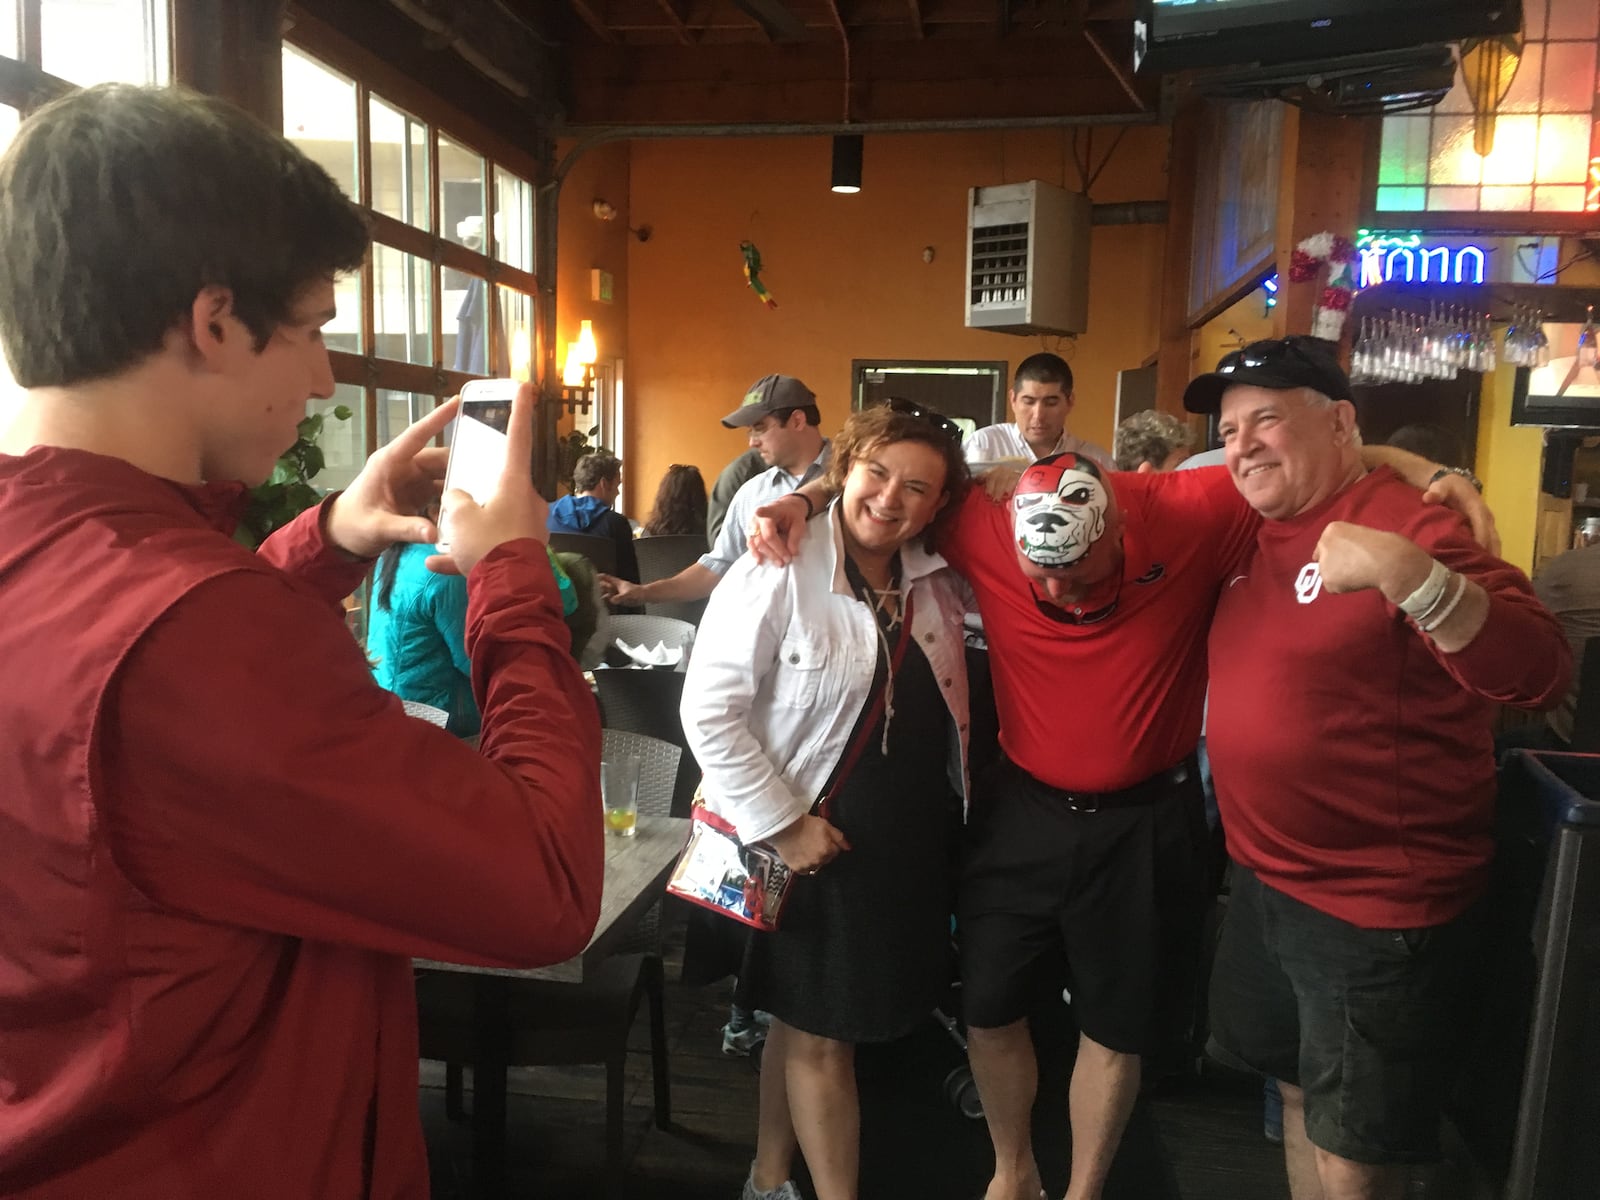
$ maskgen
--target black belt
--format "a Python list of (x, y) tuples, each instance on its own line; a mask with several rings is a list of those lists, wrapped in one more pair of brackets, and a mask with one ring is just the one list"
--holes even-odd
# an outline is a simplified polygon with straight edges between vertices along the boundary
[(1104, 809), (1127, 807), (1154, 803), (1167, 797), (1173, 787), (1186, 781), (1198, 771), (1195, 760), (1192, 755), (1176, 765), (1125, 788), (1106, 792), (1081, 792), (1050, 788), (1070, 811), (1081, 813), (1094, 813)]

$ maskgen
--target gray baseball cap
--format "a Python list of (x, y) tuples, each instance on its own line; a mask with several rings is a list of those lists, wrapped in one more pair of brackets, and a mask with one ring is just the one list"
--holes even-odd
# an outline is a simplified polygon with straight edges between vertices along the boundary
[(816, 404), (816, 396), (802, 381), (790, 376), (774, 374), (762, 378), (752, 385), (745, 395), (739, 408), (721, 420), (724, 427), (735, 428), (752, 426), (771, 413), (783, 410), (808, 407)]

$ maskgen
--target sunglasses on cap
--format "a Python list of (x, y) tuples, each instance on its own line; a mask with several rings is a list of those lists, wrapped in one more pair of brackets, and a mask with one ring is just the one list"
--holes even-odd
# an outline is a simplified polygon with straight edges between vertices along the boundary
[(964, 436), (960, 426), (937, 411), (907, 399), (898, 397), (889, 397), (883, 402), (892, 412), (924, 421), (949, 437), (959, 446)]
[(1259, 340), (1224, 356), (1216, 368), (1217, 373), (1231, 373), (1241, 368), (1267, 368), (1280, 365), (1290, 358), (1318, 370), (1326, 370), (1328, 363), (1324, 341), (1304, 335), (1292, 335), (1284, 338)]

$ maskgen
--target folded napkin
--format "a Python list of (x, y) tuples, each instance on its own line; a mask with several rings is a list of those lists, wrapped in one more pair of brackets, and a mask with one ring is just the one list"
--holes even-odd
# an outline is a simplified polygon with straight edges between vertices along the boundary
[(635, 647), (618, 638), (616, 644), (637, 666), (654, 667), (670, 667), (679, 665), (683, 657), (682, 647), (669, 647), (663, 642), (658, 642), (653, 648), (642, 645)]

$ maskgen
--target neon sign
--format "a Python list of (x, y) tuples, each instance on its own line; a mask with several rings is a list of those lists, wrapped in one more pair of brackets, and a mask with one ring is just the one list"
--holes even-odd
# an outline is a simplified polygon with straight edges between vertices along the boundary
[(1419, 234), (1375, 234), (1362, 231), (1356, 243), (1360, 260), (1359, 287), (1364, 288), (1387, 282), (1428, 282), (1481, 285), (1485, 282), (1487, 262), (1485, 250), (1475, 244), (1456, 247), (1425, 244)]

